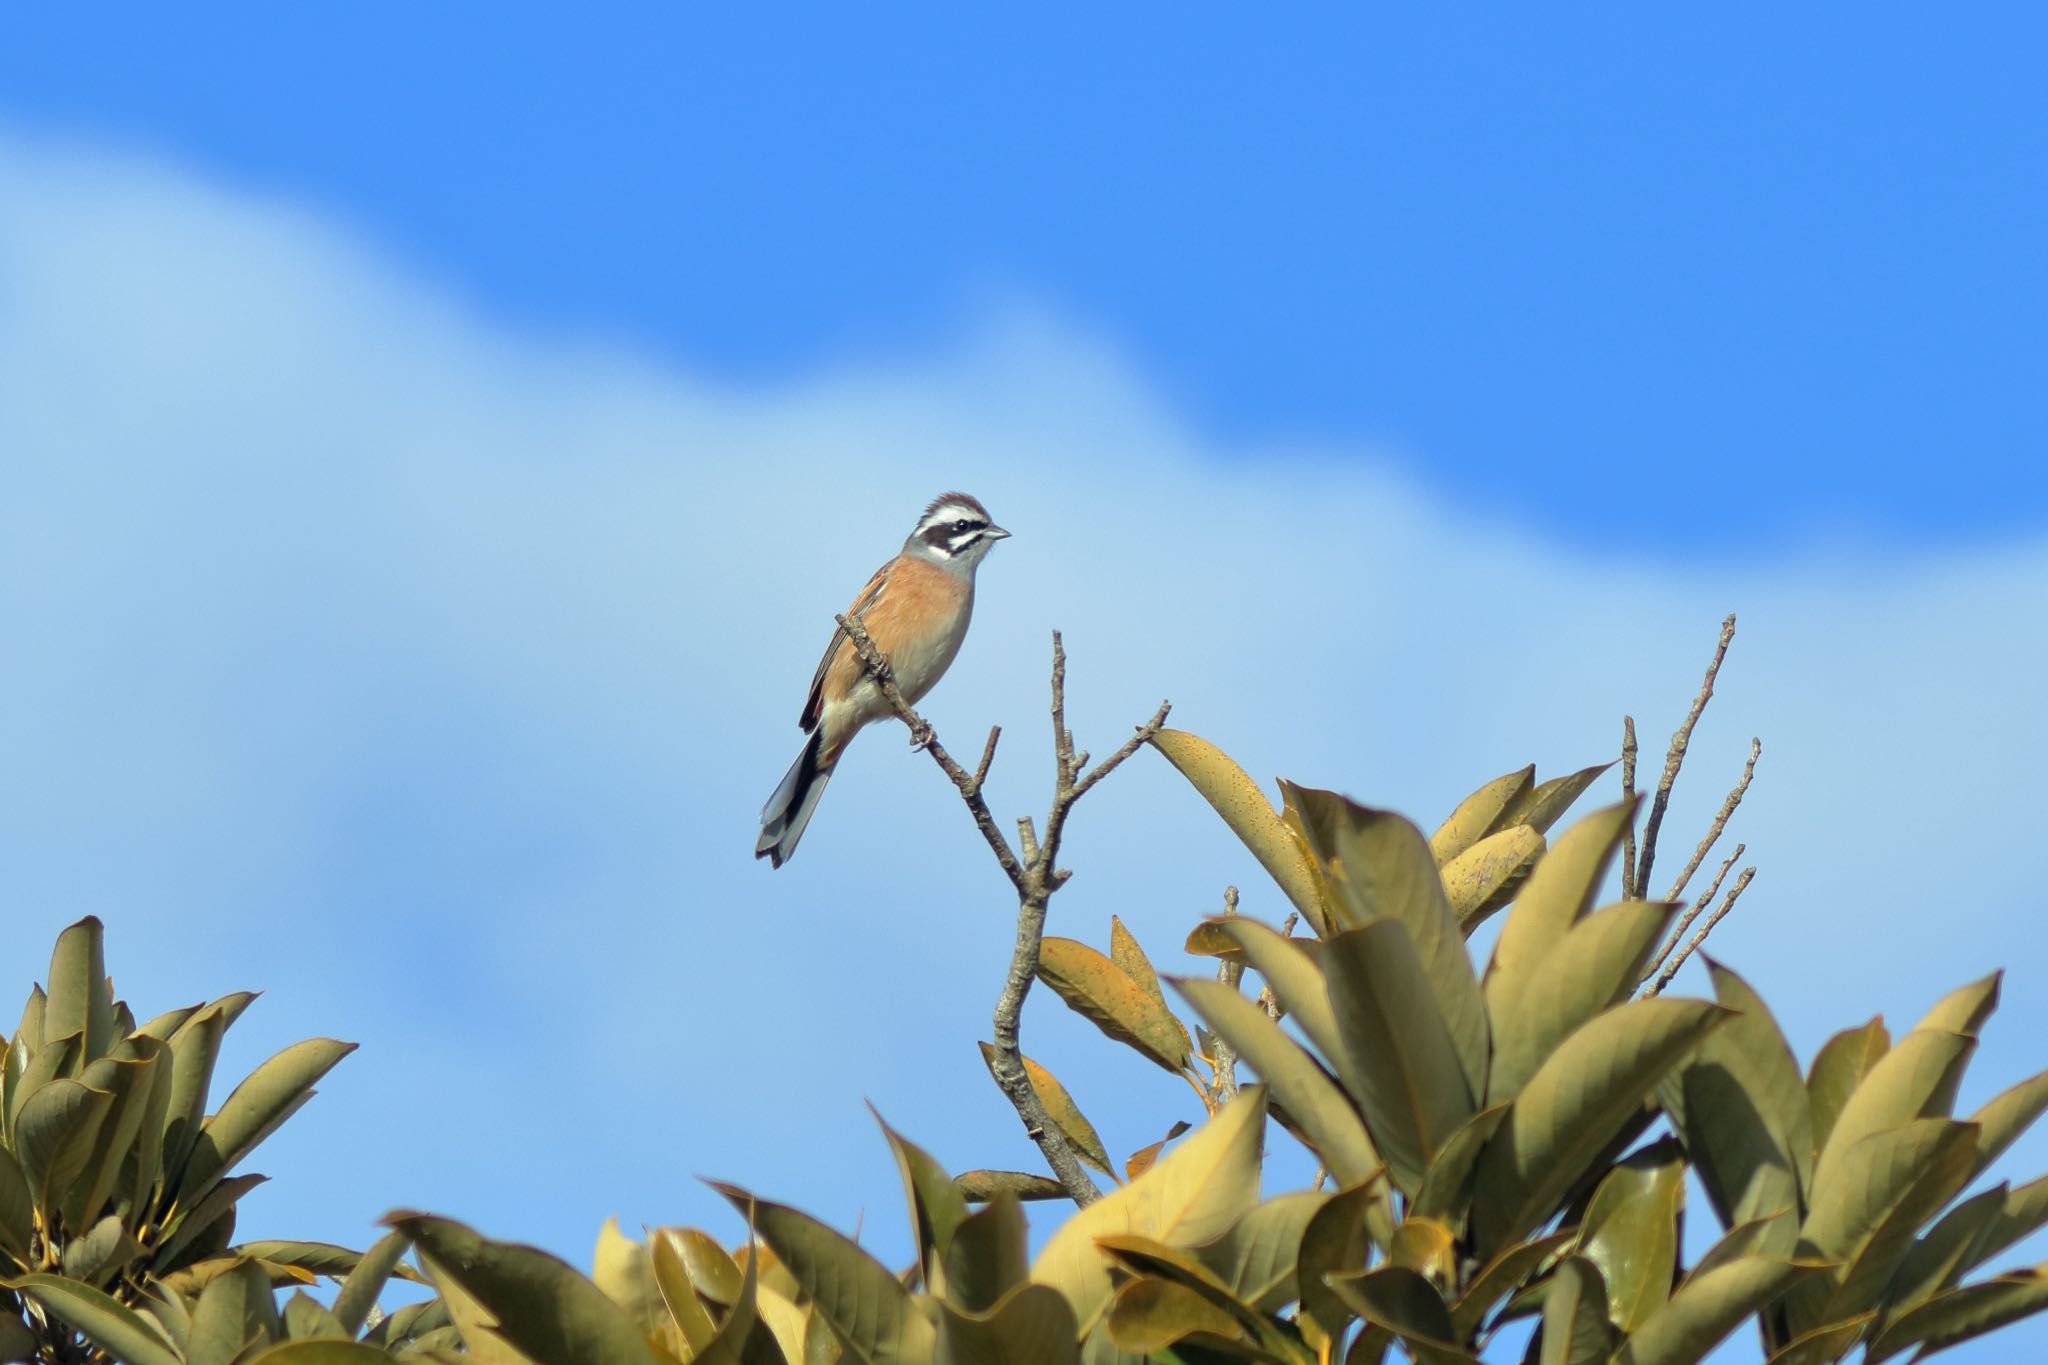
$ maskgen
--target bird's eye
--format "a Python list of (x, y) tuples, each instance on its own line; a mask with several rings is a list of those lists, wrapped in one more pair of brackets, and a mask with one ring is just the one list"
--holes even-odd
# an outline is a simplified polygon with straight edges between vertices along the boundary
[(967, 520), (957, 520), (953, 525), (953, 529), (957, 532), (963, 532), (969, 529), (971, 523)]

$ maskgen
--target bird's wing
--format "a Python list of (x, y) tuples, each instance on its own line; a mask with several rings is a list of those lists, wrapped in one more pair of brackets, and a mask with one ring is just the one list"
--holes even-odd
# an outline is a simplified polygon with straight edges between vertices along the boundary
[[(850, 642), (835, 625), (834, 634), (814, 675), (799, 722), (801, 730), (808, 733), (816, 727), (822, 710), (824, 682), (831, 667), (842, 651), (851, 648)], [(889, 565), (877, 570), (855, 599), (846, 614), (856, 618), (875, 604), (881, 597), (886, 583)]]

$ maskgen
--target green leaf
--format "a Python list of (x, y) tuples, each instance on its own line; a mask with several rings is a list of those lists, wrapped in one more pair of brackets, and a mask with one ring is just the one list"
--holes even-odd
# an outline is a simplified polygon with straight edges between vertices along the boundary
[[(648, 1244), (650, 1264), (656, 1285), (671, 1322), (693, 1359), (703, 1354), (718, 1331), (704, 1300), (700, 1298), (683, 1260), (680, 1235), (677, 1229), (663, 1229), (650, 1235)], [(741, 1275), (736, 1266), (732, 1268), (736, 1279)]]
[(1355, 1275), (1329, 1276), (1328, 1283), (1330, 1290), (1360, 1317), (1394, 1331), (1420, 1363), (1472, 1359), (1452, 1338), (1453, 1329), (1448, 1308), (1437, 1291), (1424, 1276), (1406, 1267), (1387, 1265)]
[(1336, 919), (1344, 929), (1357, 930), (1389, 918), (1403, 924), (1462, 1071), (1468, 1098), (1485, 1092), (1489, 1042), (1486, 1007), (1459, 922), (1446, 897), (1443, 882), (1422, 832), (1400, 815), (1361, 806), (1335, 793), (1283, 784), (1301, 811), (1311, 851), (1321, 865), (1331, 892)]
[(1787, 1301), (1788, 1321), (1795, 1333), (1850, 1317), (1872, 1307), (1906, 1255), (1921, 1224), (1949, 1201), (1968, 1178), (1974, 1156), (1975, 1130), (1968, 1125), (1931, 1117), (1870, 1135), (1818, 1166), (1813, 1203), (1800, 1235), (1801, 1252), (1835, 1265), (1824, 1278), (1808, 1281)]
[(379, 1295), (411, 1244), (404, 1231), (394, 1230), (379, 1240), (348, 1270), (332, 1304), (332, 1311), (344, 1329), (352, 1335), (360, 1331)]
[(1267, 1094), (1261, 1087), (1246, 1087), (1143, 1175), (1074, 1214), (1052, 1235), (1033, 1266), (1032, 1280), (1055, 1287), (1066, 1296), (1080, 1324), (1089, 1329), (1107, 1308), (1111, 1289), (1108, 1266), (1095, 1240), (1112, 1234), (1134, 1233), (1177, 1247), (1200, 1245), (1224, 1233), (1256, 1203)]
[(1568, 1230), (1509, 1247), (1499, 1253), (1472, 1276), (1463, 1294), (1451, 1307), (1456, 1340), (1469, 1340), (1478, 1332), (1492, 1308), (1543, 1269), (1547, 1262), (1576, 1238), (1576, 1230)]
[(246, 1365), (387, 1365), (392, 1358), (389, 1354), (373, 1347), (349, 1341), (331, 1340), (292, 1341), (278, 1344), (250, 1358)]
[(827, 1319), (858, 1360), (876, 1365), (920, 1365), (931, 1358), (935, 1345), (934, 1325), (917, 1308), (894, 1274), (848, 1238), (794, 1208), (759, 1200), (735, 1185), (708, 1182), (744, 1214), (750, 1213), (757, 1233), (794, 1277), (803, 1293)]
[(102, 1291), (58, 1275), (37, 1273), (10, 1280), (8, 1284), (126, 1365), (184, 1365), (179, 1356), (147, 1320)]
[(1965, 1270), (1973, 1269), (2048, 1223), (2048, 1178), (2041, 1178), (2014, 1188), (2004, 1198), (2002, 1206), (1968, 1261)]
[(1914, 1244), (1901, 1263), (1883, 1297), (1886, 1317), (1893, 1318), (1956, 1285), (1973, 1263), (1973, 1255), (1998, 1217), (2012, 1191), (2001, 1183), (1951, 1208)]
[(1440, 1010), (1405, 922), (1384, 917), (1364, 927), (1345, 930), (1324, 943), (1323, 964), (1339, 1037), (1338, 1071), (1400, 1188), (1411, 1195), (1418, 1190), (1430, 1161), (1476, 1108), (1456, 1046)]
[(1495, 1051), (1488, 1082), (1488, 1104), (1511, 1101), (1550, 1053), (1567, 1037), (1594, 1016), (1631, 996), (1649, 955), (1678, 908), (1674, 903), (1633, 900), (1611, 905), (1574, 922), (1531, 972), (1499, 980), (1487, 999), (1494, 1029)]
[(26, 1269), (32, 1262), (30, 1248), (35, 1235), (34, 1214), (34, 1199), (27, 1180), (12, 1151), (0, 1145), (0, 1249)]
[(178, 1177), (197, 1142), (223, 1034), (230, 1023), (229, 1011), (219, 1001), (192, 1014), (171, 1036), (171, 1081), (164, 1107), (164, 1128), (160, 1146), (160, 1158), (166, 1191), (175, 1191)]
[(902, 1179), (926, 1287), (933, 1294), (945, 1294), (945, 1257), (957, 1229), (968, 1217), (966, 1204), (944, 1168), (928, 1153), (892, 1129), (870, 1103), (869, 1108), (892, 1150)]
[(1426, 1171), (1420, 1190), (1409, 1208), (1410, 1216), (1429, 1218), (1462, 1225), (1466, 1219), (1478, 1158), (1509, 1112), (1509, 1105), (1498, 1105), (1475, 1113), (1453, 1132)]
[(1545, 837), (1526, 825), (1517, 825), (1490, 835), (1443, 866), (1441, 875), (1449, 905), (1459, 924), (1461, 933), (1467, 936), (1515, 896), (1545, 849)]
[(1761, 1255), (1743, 1255), (1690, 1274), (1666, 1302), (1624, 1342), (1614, 1359), (1616, 1365), (1695, 1365), (1746, 1318), (1767, 1308), (1801, 1278), (1816, 1272), (1820, 1267)]
[(1188, 1054), (1188, 1037), (1178, 1020), (1109, 958), (1086, 945), (1070, 939), (1047, 936), (1041, 946), (1038, 977), (1072, 1008), (1110, 1037), (1128, 1045), (1170, 1072), (1179, 1075)]
[(1063, 1200), (1069, 1196), (1057, 1180), (1031, 1173), (999, 1170), (978, 1169), (960, 1173), (954, 1177), (954, 1183), (969, 1204), (986, 1203), (999, 1196), (1007, 1194), (1025, 1202)]
[[(20, 1139), (20, 1114), (27, 1101), (60, 1076), (67, 1079), (79, 1069), (75, 1064), (82, 1042), (82, 1035), (76, 1032), (49, 1039), (18, 1067), (19, 1081), (9, 1085), (6, 1097), (10, 1137), (18, 1146)], [(16, 1071), (14, 1060), (19, 1047), (10, 1049), (10, 1073)]]
[(1608, 1316), (1610, 1297), (1599, 1268), (1584, 1257), (1572, 1256), (1561, 1263), (1550, 1282), (1543, 1301), (1540, 1365), (1595, 1365), (1608, 1359), (1615, 1346), (1616, 1334)]
[(108, 1112), (95, 1133), (92, 1151), (78, 1177), (58, 1197), (66, 1226), (79, 1227), (96, 1217), (115, 1196), (117, 1180), (151, 1111), (150, 1099), (153, 1088), (168, 1076), (168, 1053), (164, 1043), (148, 1038), (136, 1040), (134, 1057), (106, 1056), (88, 1064), (81, 1074), (82, 1083), (112, 1095)]
[(636, 1328), (594, 1284), (552, 1255), (532, 1247), (487, 1240), (456, 1221), (404, 1211), (384, 1220), (413, 1241), (438, 1278), (446, 1276), (471, 1295), (496, 1319), (500, 1334), (524, 1354), (551, 1365), (654, 1365), (655, 1357)]
[(1311, 1217), (1305, 1227), (1298, 1250), (1298, 1284), (1303, 1318), (1310, 1320), (1328, 1339), (1338, 1339), (1352, 1316), (1349, 1307), (1327, 1287), (1331, 1275), (1353, 1275), (1365, 1271), (1373, 1242), (1385, 1246), (1391, 1242), (1391, 1230), (1381, 1233), (1371, 1229), (1368, 1218), (1376, 1211), (1384, 1215), (1386, 1207), (1378, 1180), (1338, 1191)]
[(1269, 927), (1242, 916), (1209, 921), (1239, 945), (1252, 967), (1262, 975), (1287, 1015), (1293, 1019), (1326, 1062), (1333, 1067), (1343, 1052), (1322, 969), (1299, 940), (1284, 936)]
[[(1117, 1234), (1098, 1238), (1098, 1247), (1123, 1271), (1136, 1277), (1168, 1281), (1193, 1292), (1224, 1314), (1224, 1328), (1196, 1328), (1227, 1338), (1240, 1333), (1245, 1340), (1275, 1353), (1286, 1351), (1289, 1339), (1196, 1258), (1147, 1237), (1129, 1234)], [(1109, 1330), (1113, 1339), (1116, 1335), (1113, 1304)]]
[(44, 1084), (23, 1103), (16, 1124), (16, 1148), (32, 1200), (47, 1214), (54, 1214), (58, 1196), (81, 1176), (92, 1156), (95, 1137), (115, 1097), (109, 1092), (92, 1088), (76, 1080), (59, 1078)]
[(1965, 1034), (1917, 1030), (1905, 1036), (1875, 1064), (1844, 1103), (1815, 1161), (1813, 1185), (1816, 1201), (1835, 1178), (1847, 1152), (1871, 1136), (1923, 1118), (1947, 1117), (1946, 1096), (1953, 1096), (1955, 1081), (1975, 1047), (1975, 1038)]
[(1977, 1035), (1984, 1022), (1995, 1009), (1999, 1000), (2002, 972), (1994, 972), (1987, 976), (1957, 989), (1938, 1001), (1916, 1025), (1914, 1031), (1929, 1031)]
[(198, 1203), (176, 1212), (163, 1225), (163, 1236), (156, 1246), (152, 1266), (156, 1274), (164, 1276), (187, 1259), (185, 1253), (196, 1245), (204, 1247), (199, 1239), (226, 1219), (231, 1219), (237, 1202), (245, 1193), (267, 1181), (267, 1176), (247, 1174), (216, 1183)]
[(178, 1200), (189, 1203), (197, 1199), (315, 1094), (312, 1086), (357, 1045), (321, 1038), (300, 1042), (284, 1049), (258, 1067), (201, 1126), (199, 1136), (186, 1163), (178, 1187)]
[(1286, 1193), (1264, 1201), (1249, 1211), (1221, 1237), (1193, 1249), (1193, 1254), (1243, 1301), (1265, 1312), (1274, 1312), (1297, 1298), (1297, 1270), (1302, 1238), (1311, 1220), (1333, 1197), (1317, 1189)]
[(1258, 1004), (1221, 982), (1196, 978), (1172, 978), (1172, 984), (1217, 1034), (1222, 1036), (1267, 1085), (1275, 1102), (1284, 1110), (1340, 1186), (1355, 1184), (1380, 1170), (1383, 1164), (1355, 1108), (1321, 1066), (1276, 1024)]
[(1868, 1358), (1872, 1365), (1909, 1346), (1920, 1345), (1919, 1359), (2010, 1324), (2048, 1308), (2048, 1275), (2038, 1268), (2015, 1271), (1941, 1295), (1891, 1323), (1872, 1344)]
[(1151, 744), (1196, 788), (1252, 853), (1318, 935), (1330, 928), (1328, 913), (1322, 903), (1311, 858), (1298, 836), (1286, 824), (1255, 781), (1215, 746), (1185, 731), (1162, 729)]
[(1601, 809), (1577, 823), (1554, 841), (1521, 888), (1503, 924), (1488, 968), (1484, 992), (1489, 1012), (1496, 1020), (1504, 1016), (1501, 1001), (1513, 999), (1591, 904), (1602, 883), (1635, 809), (1632, 801)]
[[(1711, 958), (1705, 958), (1718, 1001), (1734, 1014), (1699, 1045), (1685, 1065), (1667, 1076), (1659, 1088), (1659, 1099), (1682, 1138), (1715, 1211), (1726, 1228), (1784, 1210), (1797, 1211), (1811, 1182), (1814, 1146), (1808, 1090), (1789, 1047), (1766, 1006), (1742, 978)], [(1777, 1256), (1793, 1251), (1796, 1219), (1775, 1224), (1776, 1243), (1759, 1248)]]
[(44, 1008), (43, 1029), (46, 1037), (81, 1036), (81, 1047), (74, 1063), (75, 1068), (104, 1056), (114, 1043), (114, 1004), (105, 966), (103, 925), (96, 917), (88, 916), (63, 930), (57, 939), (50, 965), (48, 1000)]
[(1704, 1002), (1659, 997), (1617, 1005), (1583, 1026), (1550, 1055), (1517, 1098), (1506, 1121), (1479, 1159), (1474, 1208), (1477, 1249), (1483, 1256), (1526, 1236), (1555, 1212), (1559, 1201), (1642, 1106), (1643, 1098), (1692, 1046), (1727, 1017), (1727, 1011)]
[(1489, 781), (1463, 800), (1439, 828), (1430, 836), (1429, 845), (1434, 861), (1441, 867), (1446, 867), (1474, 846), (1503, 828), (1500, 817), (1513, 803), (1525, 799), (1534, 787), (1534, 764)]
[(1539, 783), (1527, 796), (1511, 802), (1498, 819), (1497, 825), (1524, 824), (1545, 834), (1552, 826), (1591, 785), (1614, 764), (1610, 761)]
[(1678, 1223), (1684, 1200), (1685, 1159), (1676, 1141), (1668, 1138), (1638, 1152), (1615, 1166), (1596, 1188), (1581, 1224), (1581, 1255), (1599, 1270), (1607, 1297), (1607, 1316), (1624, 1333), (1631, 1332), (1667, 1301), (1675, 1279), (1679, 1231)]
[(1829, 1365), (1845, 1356), (1869, 1330), (1875, 1313), (1864, 1313), (1848, 1320), (1829, 1324), (1801, 1334), (1770, 1356), (1768, 1365)]
[(1840, 1113), (1861, 1082), (1889, 1050), (1892, 1042), (1881, 1017), (1874, 1017), (1861, 1027), (1838, 1032), (1823, 1045), (1809, 1070), (1807, 1085), (1812, 1112), (1813, 1133), (1816, 1152), (1828, 1141)]
[(1980, 1175), (2048, 1109), (2048, 1071), (2044, 1071), (2019, 1083), (1986, 1102), (1969, 1120), (1979, 1128), (1978, 1167), (1972, 1176)]
[(1059, 1292), (1041, 1284), (1019, 1283), (985, 1313), (975, 1313), (943, 1303), (937, 1365), (1077, 1365), (1081, 1358), (1077, 1343), (1078, 1329), (1071, 1307)]
[(1029, 1261), (1026, 1226), (1019, 1200), (1013, 1193), (1001, 1192), (958, 1225), (945, 1257), (946, 1298), (965, 1314), (981, 1314), (992, 1310), (1002, 1298), (1029, 1277)]

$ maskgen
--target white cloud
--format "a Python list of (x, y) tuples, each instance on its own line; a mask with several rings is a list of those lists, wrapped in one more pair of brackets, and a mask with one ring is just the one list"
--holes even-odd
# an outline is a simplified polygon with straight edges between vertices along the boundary
[[(991, 797), (1005, 814), (1042, 803), (1046, 630), (1068, 632), (1073, 721), (1084, 745), (1106, 750), (1167, 694), (1177, 717), (1247, 762), (1434, 819), (1477, 782), (1530, 759), (1553, 772), (1611, 754), (1624, 709), (1658, 748), (1692, 693), (1721, 613), (1739, 609), (1743, 628), (1701, 733), (1662, 863), (1674, 868), (1759, 733), (1766, 754), (1736, 830), (1762, 871), (1717, 951), (1764, 989), (1802, 1050), (1878, 1009), (1903, 1026), (1939, 991), (2000, 964), (2014, 972), (1965, 1103), (2041, 1064), (2048, 943), (2037, 933), (2048, 539), (1968, 551), (1687, 559), (1741, 503), (1707, 479), (1694, 506), (1615, 510), (1618, 543), (1653, 521), (1656, 556), (1556, 544), (1462, 510), (1456, 470), (1420, 490), (1358, 451), (1221, 449), (1179, 423), (1111, 347), (1020, 310), (955, 355), (729, 390), (632, 352), (498, 325), (357, 246), (317, 217), (95, 149), (0, 140), (0, 619), (11, 647), (0, 685), (0, 847), (17, 907), (13, 980), (24, 991), (57, 927), (88, 910), (108, 919), (116, 978), (142, 1009), (251, 984), (271, 990), (238, 1060), (315, 1030), (366, 1041), (262, 1165), (283, 1177), (245, 1221), (353, 1241), (389, 1203), (426, 1203), (577, 1255), (604, 1216), (731, 1225), (689, 1175), (723, 1174), (893, 1237), (894, 1177), (858, 1106), (863, 1096), (957, 1167), (1031, 1158), (975, 1055), (1010, 937), (1000, 880), (938, 775), (888, 730), (856, 746), (792, 866), (773, 876), (750, 858), (753, 814), (797, 746), (796, 709), (831, 618), (936, 491), (964, 486), (1017, 533), (986, 564), (975, 633), (929, 710), (956, 749), (1007, 726)], [(1165, 765), (1143, 755), (1077, 815), (1056, 930), (1100, 942), (1114, 910), (1169, 964), (1184, 930), (1235, 879), (1257, 913), (1276, 901)], [(1048, 1005), (1027, 1031), (1121, 1150), (1152, 1140), (1188, 1096), (1142, 1063), (1115, 1061)], [(2038, 1137), (2010, 1158), (2022, 1177), (2048, 1164)]]

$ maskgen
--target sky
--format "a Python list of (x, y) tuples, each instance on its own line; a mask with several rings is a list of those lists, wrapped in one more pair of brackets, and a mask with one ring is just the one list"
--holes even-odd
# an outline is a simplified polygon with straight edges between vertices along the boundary
[[(1772, 1002), (1800, 1054), (1878, 1010), (1904, 1028), (1942, 991), (1999, 966), (2011, 972), (1963, 1106), (2046, 1065), (2037, 861), (2048, 483), (2039, 471), (2043, 94), (2021, 80), (2033, 16), (2016, 8), (1961, 30), (1923, 14), (1663, 16), (1176, 12), (699, 17), (617, 8), (572, 30), (537, 10), (369, 6), (133, 13), (116, 33), (49, 13), (11, 13), (0, 51), (0, 530), (0, 831), (17, 990), (40, 977), (55, 932), (86, 912), (108, 921), (110, 970), (139, 1015), (246, 986), (267, 994), (235, 1030), (223, 1076), (315, 1032), (364, 1044), (262, 1153), (241, 1231), (365, 1243), (385, 1208), (424, 1205), (582, 1260), (603, 1218), (735, 1229), (696, 1175), (733, 1179), (896, 1246), (898, 1182), (862, 1100), (955, 1168), (1034, 1161), (977, 1057), (1012, 935), (1004, 884), (948, 786), (888, 728), (854, 746), (794, 861), (776, 873), (751, 858), (755, 814), (801, 740), (793, 721), (831, 619), (940, 490), (973, 491), (1014, 534), (986, 561), (969, 644), (925, 709), (956, 751), (1005, 726), (990, 799), (1007, 816), (1044, 805), (1047, 632), (1067, 634), (1070, 716), (1083, 746), (1107, 751), (1160, 701), (1257, 773), (1335, 787), (1433, 825), (1470, 787), (1528, 761), (1550, 774), (1612, 757), (1625, 711), (1654, 747), (1683, 714), (1724, 612), (1742, 624), (1673, 813), (1669, 867), (1762, 738), (1765, 754), (1735, 829), (1759, 875), (1714, 947)], [(1169, 971), (1200, 969), (1176, 944), (1235, 882), (1250, 913), (1280, 914), (1278, 897), (1163, 761), (1143, 753), (1081, 805), (1052, 930), (1102, 945), (1118, 913)], [(1193, 1097), (1036, 998), (1024, 1035), (1121, 1153), (1156, 1139)], [(2048, 1138), (2027, 1138), (2002, 1173), (2048, 1170)]]

